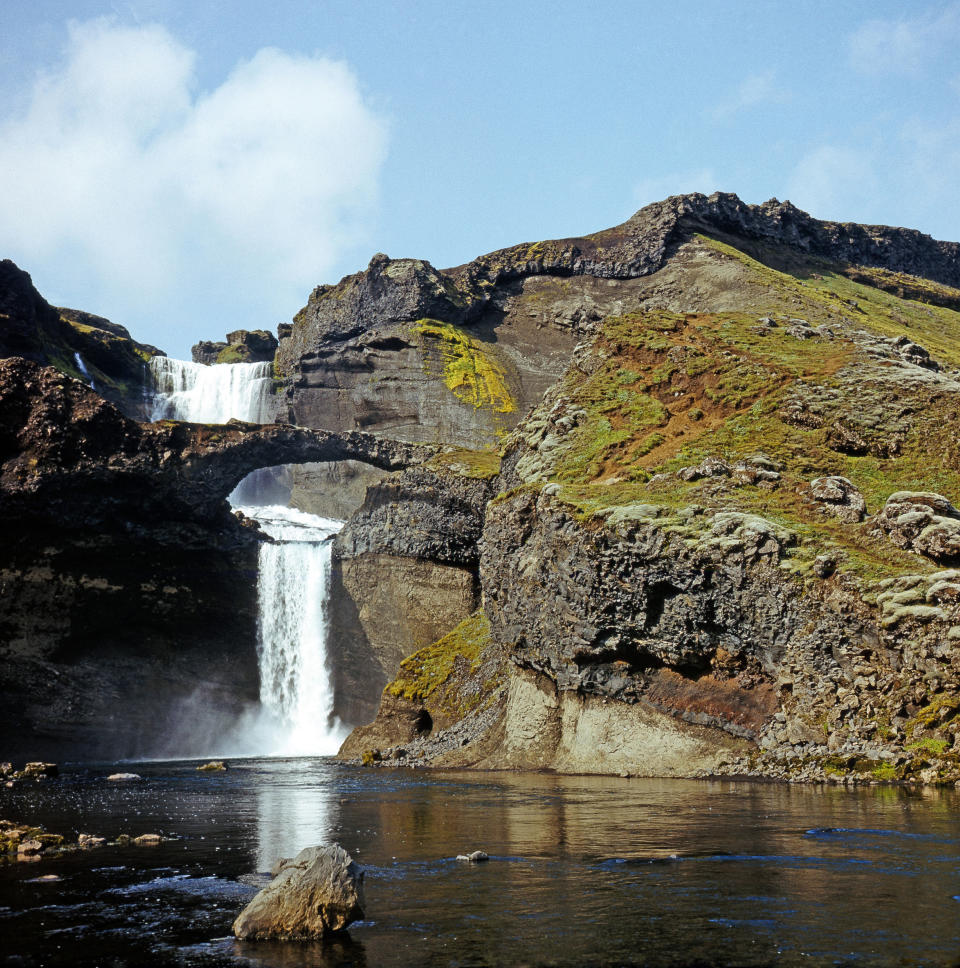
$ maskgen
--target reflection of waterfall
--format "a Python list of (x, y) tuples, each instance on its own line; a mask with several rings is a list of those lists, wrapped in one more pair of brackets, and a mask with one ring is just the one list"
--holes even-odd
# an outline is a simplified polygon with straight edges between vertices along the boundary
[(261, 423), (269, 419), (272, 363), (245, 363), (204, 365), (155, 355), (149, 362), (156, 390), (151, 420), (170, 419), (208, 423), (224, 423), (232, 418)]
[(269, 768), (268, 780), (257, 789), (257, 871), (269, 871), (280, 857), (292, 857), (306, 846), (328, 843), (337, 818), (339, 793), (333, 782), (329, 766), (322, 761), (276, 761)]
[(94, 381), (87, 368), (80, 353), (75, 351), (74, 358), (77, 366), (79, 370), (88, 381), (91, 389), (96, 389)]
[(271, 752), (286, 755), (323, 755), (335, 753), (347, 732), (333, 716), (333, 693), (327, 658), (329, 580), (332, 537), (343, 524), (282, 506), (244, 507), (243, 512), (259, 521), (264, 530), (275, 539), (275, 543), (261, 545), (259, 556), (259, 648), (262, 706), (277, 725), (276, 739)]

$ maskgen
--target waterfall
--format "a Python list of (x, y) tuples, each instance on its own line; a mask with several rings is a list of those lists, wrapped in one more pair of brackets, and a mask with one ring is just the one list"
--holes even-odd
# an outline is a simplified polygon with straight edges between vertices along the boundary
[(342, 527), (342, 523), (282, 506), (242, 507), (243, 513), (255, 518), (276, 543), (262, 543), (259, 553), (258, 599), (259, 609), (259, 655), (262, 707), (275, 724), (273, 753), (284, 755), (325, 755), (335, 753), (348, 732), (333, 715), (333, 692), (327, 653), (329, 614), (329, 585), (332, 537)]
[(224, 423), (231, 419), (260, 423), (269, 420), (269, 407), (272, 385), (272, 364), (268, 362), (205, 365), (155, 355), (149, 363), (156, 389), (150, 420), (170, 419), (204, 423)]
[[(282, 755), (328, 755), (336, 752), (348, 732), (333, 714), (333, 690), (327, 652), (332, 537), (344, 524), (267, 501), (289, 500), (289, 477), (284, 468), (266, 468), (254, 472), (239, 483), (229, 500), (249, 517), (256, 519), (275, 542), (260, 544), (258, 570), (258, 651), (261, 687), (261, 712), (256, 721), (237, 728), (246, 735), (239, 741), (252, 752)], [(149, 363), (156, 388), (150, 419), (174, 419), (192, 422), (223, 423), (232, 418), (259, 423), (269, 419), (272, 368), (270, 363), (205, 365), (155, 356)]]
[(75, 351), (74, 358), (77, 366), (79, 370), (88, 381), (91, 389), (96, 390), (95, 383), (86, 366), (80, 353)]

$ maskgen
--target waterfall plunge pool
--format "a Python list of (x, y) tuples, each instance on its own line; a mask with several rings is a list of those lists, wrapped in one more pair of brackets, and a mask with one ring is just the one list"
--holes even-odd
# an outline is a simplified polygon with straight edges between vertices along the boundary
[[(154, 847), (112, 847), (26, 864), (0, 865), (0, 963), (25, 966), (162, 965), (201, 966), (565, 966), (955, 965), (960, 954), (960, 795), (952, 791), (810, 787), (730, 781), (683, 781), (355, 768), (318, 758), (239, 761), (225, 774), (198, 774), (195, 761), (133, 765), (143, 782), (120, 786), (104, 780), (112, 766), (68, 766), (56, 783), (4, 793), (4, 816), (38, 822), (55, 832), (84, 831), (110, 836), (156, 832), (178, 837)], [(309, 844), (340, 842), (365, 869), (366, 919), (350, 927), (349, 938), (326, 944), (236, 942), (231, 936), (231, 922), (257, 889), (254, 875)], [(457, 853), (486, 849), (492, 861), (481, 865), (457, 864)]]

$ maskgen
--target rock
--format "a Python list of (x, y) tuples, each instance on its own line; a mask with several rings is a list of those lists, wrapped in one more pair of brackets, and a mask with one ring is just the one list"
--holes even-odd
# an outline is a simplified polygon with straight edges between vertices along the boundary
[(457, 856), (456, 860), (460, 862), (477, 863), (488, 861), (489, 857), (487, 853), (481, 850), (477, 850), (467, 854), (462, 854)]
[(161, 835), (154, 833), (147, 833), (133, 838), (132, 843), (137, 846), (153, 846), (162, 842), (163, 838)]
[(206, 772), (224, 772), (228, 770), (227, 764), (221, 760), (214, 760), (197, 766), (197, 771)]
[(681, 468), (676, 473), (680, 479), (690, 482), (705, 478), (727, 476), (731, 475), (731, 466), (725, 461), (716, 457), (708, 457), (698, 465)]
[(836, 476), (814, 478), (810, 485), (812, 498), (845, 523), (856, 523), (862, 521), (866, 512), (866, 503), (861, 492), (847, 478)]
[(85, 849), (94, 849), (104, 846), (106, 842), (106, 838), (86, 833), (79, 834), (77, 842), (80, 848)]
[(886, 535), (892, 543), (899, 547), (947, 564), (960, 562), (960, 513), (948, 499), (937, 493), (900, 491), (890, 495), (883, 509), (874, 519), (875, 532)]
[(21, 840), (17, 848), (17, 856), (28, 856), (37, 855), (43, 852), (44, 848), (44, 844), (40, 841), (36, 839)]
[(272, 362), (279, 342), (270, 332), (263, 330), (239, 330), (227, 334), (226, 342), (220, 341), (216, 342), (202, 341), (192, 347), (192, 358), (194, 362), (205, 364)]
[(122, 782), (137, 781), (143, 778), (139, 775), (134, 773), (124, 772), (112, 774), (107, 777), (107, 781)]
[(237, 938), (248, 940), (291, 940), (321, 938), (345, 929), (348, 925), (364, 916), (363, 871), (342, 847), (335, 845), (307, 847), (282, 868), (271, 883), (254, 897), (233, 923), (233, 932)]
[(21, 774), (24, 778), (55, 777), (58, 775), (58, 768), (56, 764), (43, 762), (28, 762), (25, 766)]
[(835, 556), (826, 554), (816, 556), (813, 565), (813, 570), (815, 575), (820, 578), (829, 578), (836, 570), (837, 563)]

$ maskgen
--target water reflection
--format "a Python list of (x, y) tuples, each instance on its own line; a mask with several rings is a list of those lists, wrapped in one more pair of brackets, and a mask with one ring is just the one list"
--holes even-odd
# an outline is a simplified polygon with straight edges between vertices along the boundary
[[(171, 831), (181, 838), (147, 850), (130, 847), (42, 862), (43, 871), (62, 875), (58, 883), (37, 883), (37, 867), (0, 867), (0, 938), (14, 938), (18, 964), (44, 966), (135, 964), (300, 966), (383, 965), (770, 965), (952, 965), (960, 952), (960, 798), (954, 791), (850, 790), (765, 784), (352, 769), (321, 759), (239, 761), (222, 775), (197, 774), (195, 763), (138, 765), (144, 782), (119, 789), (99, 776), (65, 773), (57, 786), (11, 791), (5, 813), (39, 820), (53, 830), (82, 829), (105, 833)], [(367, 917), (336, 945), (237, 944), (229, 927), (258, 880), (248, 876), (311, 844), (339, 842), (366, 868)], [(493, 858), (481, 866), (458, 863), (455, 856), (479, 848)]]
[(305, 847), (330, 843), (332, 839), (332, 831), (338, 819), (339, 796), (329, 771), (318, 767), (323, 761), (293, 759), (277, 761), (271, 775), (272, 782), (262, 785), (256, 790), (257, 808), (256, 870), (269, 872), (280, 858), (293, 856)]

